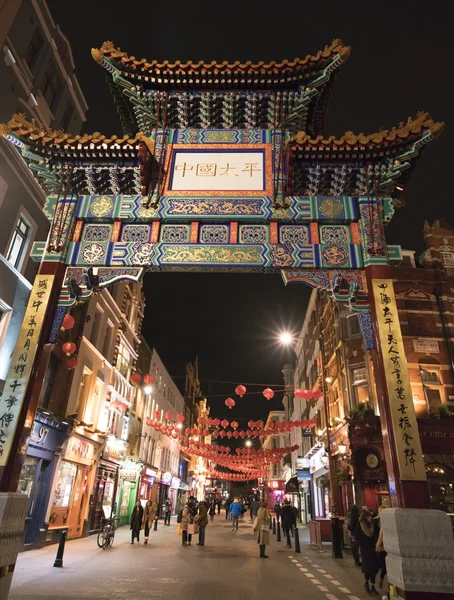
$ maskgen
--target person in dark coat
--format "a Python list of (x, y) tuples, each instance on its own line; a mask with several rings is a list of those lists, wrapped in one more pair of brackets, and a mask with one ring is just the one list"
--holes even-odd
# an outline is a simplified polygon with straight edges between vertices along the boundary
[(347, 530), (349, 534), (351, 541), (351, 545), (352, 553), (356, 566), (362, 566), (360, 560), (359, 555), (358, 544), (356, 540), (355, 533), (356, 527), (358, 523), (359, 519), (359, 509), (357, 505), (353, 504), (350, 508), (347, 515)]
[(143, 507), (138, 499), (134, 508), (131, 515), (130, 527), (131, 531), (131, 544), (134, 544), (134, 539), (137, 538), (138, 543), (139, 541), (140, 531), (142, 527), (143, 517)]
[(291, 507), (290, 501), (286, 499), (282, 508), (281, 518), (283, 533), (287, 540), (287, 547), (291, 548), (290, 534), (294, 527), (296, 527), (296, 520), (295, 513), (292, 506)]
[(365, 576), (364, 588), (369, 595), (375, 596), (379, 595), (375, 588), (375, 580), (379, 567), (379, 562), (378, 555), (376, 551), (377, 534), (372, 511), (363, 509), (359, 518), (355, 531), (355, 537), (360, 549), (362, 561), (362, 570)]

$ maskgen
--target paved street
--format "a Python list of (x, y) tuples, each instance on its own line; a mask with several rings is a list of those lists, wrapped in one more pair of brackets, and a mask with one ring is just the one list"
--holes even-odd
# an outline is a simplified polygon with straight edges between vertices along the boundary
[(41, 597), (51, 600), (102, 599), (140, 600), (171, 597), (188, 600), (214, 597), (218, 600), (243, 600), (265, 599), (279, 596), (280, 600), (362, 600), (367, 597), (362, 588), (362, 573), (354, 565), (350, 555), (339, 561), (332, 559), (329, 549), (324, 553), (317, 553), (308, 546), (308, 528), (301, 529), (301, 554), (296, 554), (286, 548), (285, 542), (277, 543), (274, 535), (272, 545), (267, 548), (268, 560), (259, 558), (259, 550), (252, 532), (252, 525), (247, 521), (241, 522), (239, 533), (232, 533), (230, 522), (225, 521), (224, 515), (220, 515), (213, 524), (208, 524), (205, 547), (197, 547), (198, 536), (194, 536), (192, 547), (182, 547), (174, 518), (171, 527), (164, 527), (160, 521), (158, 532), (153, 532), (148, 545), (129, 545), (129, 528), (124, 527), (117, 530), (113, 548), (105, 551), (98, 548), (94, 537), (67, 542), (63, 568), (52, 567), (58, 546), (22, 553), (19, 557), (15, 572), (10, 600), (34, 600)]

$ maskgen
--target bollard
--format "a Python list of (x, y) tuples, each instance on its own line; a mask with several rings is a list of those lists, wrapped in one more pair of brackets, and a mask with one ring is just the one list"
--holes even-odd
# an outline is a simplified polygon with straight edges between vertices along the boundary
[(295, 552), (297, 553), (301, 553), (299, 537), (299, 532), (297, 527), (295, 527), (294, 538), (295, 536)]
[(158, 518), (156, 517), (154, 522), (154, 526), (153, 530), (156, 531), (158, 530)]
[(281, 542), (281, 530), (280, 523), (278, 520), (277, 527), (277, 542)]
[(273, 520), (272, 531), (275, 536), (276, 534), (276, 520), (273, 516)]
[(67, 531), (63, 530), (61, 534), (61, 536), (59, 544), (56, 558), (54, 562), (54, 567), (63, 567), (63, 558), (66, 539), (67, 535)]

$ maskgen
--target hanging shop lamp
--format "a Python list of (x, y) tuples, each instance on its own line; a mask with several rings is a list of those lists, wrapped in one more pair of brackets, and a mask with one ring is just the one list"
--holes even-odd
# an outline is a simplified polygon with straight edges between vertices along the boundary
[(62, 331), (67, 330), (69, 330), (73, 328), (75, 323), (74, 317), (72, 317), (69, 313), (64, 316), (62, 323), (61, 328)]
[(76, 344), (72, 342), (67, 342), (62, 345), (62, 349), (65, 354), (69, 357), (70, 355), (74, 353), (77, 348)]

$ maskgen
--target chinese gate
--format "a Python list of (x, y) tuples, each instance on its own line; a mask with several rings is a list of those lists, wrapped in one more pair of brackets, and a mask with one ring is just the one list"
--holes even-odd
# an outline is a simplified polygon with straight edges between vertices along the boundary
[(349, 57), (350, 49), (337, 40), (315, 56), (279, 64), (177, 63), (160, 65), (131, 57), (107, 42), (91, 55), (105, 69), (122, 122), (124, 136), (83, 135), (74, 137), (61, 131), (47, 131), (17, 114), (0, 132), (15, 145), (48, 194), (45, 211), (52, 224), (47, 242), (36, 243), (32, 254), (40, 266), (0, 404), (0, 458), (2, 491), (15, 491), (43, 379), (40, 357), (43, 344), (54, 341), (68, 307), (120, 279), (140, 281), (145, 271), (204, 271), (281, 273), (284, 283), (303, 283), (325, 291), (357, 312), (366, 349), (372, 350), (393, 506), (421, 508), (429, 507), (425, 470), (405, 359), (392, 278), (392, 265), (401, 262), (401, 247), (386, 245), (384, 228), (393, 215), (410, 170), (424, 146), (444, 129), (424, 112), (395, 128), (370, 135), (347, 133), (339, 139), (323, 137), (324, 114), (335, 71)]

